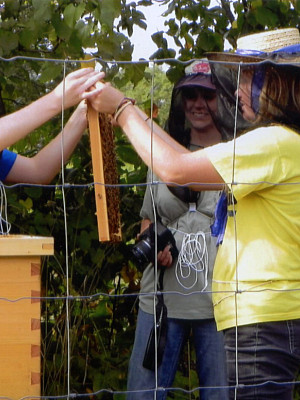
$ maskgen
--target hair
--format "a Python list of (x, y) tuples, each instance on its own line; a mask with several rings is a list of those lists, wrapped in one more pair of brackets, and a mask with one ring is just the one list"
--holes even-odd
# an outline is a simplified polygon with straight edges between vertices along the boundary
[(263, 123), (267, 121), (271, 121), (297, 127), (295, 128), (300, 129), (300, 68), (292, 65), (268, 64), (265, 67), (265, 79), (259, 102), (259, 111), (256, 122)]
[(186, 127), (185, 120), (185, 110), (184, 112), (182, 93), (180, 89), (173, 89), (171, 101), (170, 110), (168, 118), (166, 122), (166, 130), (170, 135), (172, 137), (179, 143), (186, 147), (188, 147), (190, 143), (190, 130)]

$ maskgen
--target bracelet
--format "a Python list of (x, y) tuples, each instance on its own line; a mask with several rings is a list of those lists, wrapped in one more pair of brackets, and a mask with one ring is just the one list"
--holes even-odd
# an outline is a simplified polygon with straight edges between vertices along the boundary
[(127, 106), (132, 105), (134, 104), (130, 101), (125, 102), (120, 108), (119, 108), (117, 112), (114, 113), (113, 117), (115, 121), (116, 123), (117, 121), (117, 120), (120, 115)]
[(115, 112), (113, 113), (113, 117), (117, 122), (117, 119), (123, 110), (129, 105), (134, 105), (135, 103), (135, 99), (130, 98), (126, 97), (124, 97), (120, 102), (116, 108)]

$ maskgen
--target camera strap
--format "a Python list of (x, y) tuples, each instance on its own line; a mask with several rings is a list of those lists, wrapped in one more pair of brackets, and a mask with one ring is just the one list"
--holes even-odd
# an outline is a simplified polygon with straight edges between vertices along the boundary
[(167, 323), (167, 308), (164, 302), (163, 291), (163, 284), (164, 274), (166, 269), (167, 268), (163, 266), (161, 267), (160, 268), (160, 272), (157, 287), (159, 293), (157, 295), (157, 300), (156, 313), (160, 315), (161, 314), (161, 310), (163, 310), (161, 322), (164, 324), (165, 323)]
[[(163, 284), (164, 272), (165, 274), (166, 267), (162, 266), (161, 265), (160, 270), (159, 278), (157, 288), (161, 293), (163, 290)], [(162, 292), (161, 295), (162, 296), (163, 296)]]
[(157, 366), (160, 366), (162, 361), (167, 338), (167, 308), (164, 302), (164, 299), (162, 291), (163, 289), (163, 280), (166, 267), (161, 267), (160, 270), (159, 279), (157, 287), (160, 292), (157, 296), (156, 315), (156, 327), (158, 328), (157, 335)]
[(163, 353), (165, 347), (167, 334), (167, 308), (164, 302), (164, 299), (162, 291), (163, 291), (163, 280), (166, 267), (161, 267), (160, 270), (159, 278), (157, 287), (160, 293), (158, 294), (157, 295), (157, 300), (158, 302), (156, 306), (156, 312), (157, 324), (159, 324), (160, 325), (162, 330), (160, 339), (158, 345), (158, 353)]
[(156, 294), (157, 299), (157, 303), (155, 309), (156, 318), (156, 322), (152, 329), (151, 329), (146, 348), (143, 361), (143, 367), (153, 371), (161, 365), (165, 348), (167, 336), (167, 308), (165, 304), (164, 305), (163, 295), (161, 291), (163, 287), (163, 278), (165, 270), (165, 267), (162, 267), (160, 271), (159, 280), (157, 286), (159, 293)]

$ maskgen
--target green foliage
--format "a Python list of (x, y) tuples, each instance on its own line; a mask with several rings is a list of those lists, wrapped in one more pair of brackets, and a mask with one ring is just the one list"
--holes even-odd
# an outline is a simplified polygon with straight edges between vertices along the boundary
[[(42, 302), (43, 363), (42, 389), (45, 396), (63, 395), (67, 393), (68, 346), (71, 352), (71, 365), (70, 386), (72, 392), (89, 394), (102, 389), (107, 391), (90, 398), (111, 399), (110, 391), (125, 391), (127, 366), (134, 335), (135, 321), (135, 303), (140, 276), (131, 260), (130, 246), (139, 231), (139, 213), (145, 188), (133, 184), (146, 182), (146, 168), (120, 131), (116, 129), (116, 145), (120, 183), (130, 187), (121, 187), (121, 203), (123, 241), (117, 244), (99, 243), (98, 239), (93, 186), (88, 185), (93, 182), (89, 140), (85, 135), (64, 171), (64, 181), (71, 184), (61, 192), (61, 176), (56, 178), (51, 187), (37, 187), (15, 186), (7, 189), (9, 219), (13, 233), (53, 236), (55, 240), (55, 256), (44, 260), (42, 275), (43, 295), (48, 298)], [(167, 116), (171, 92), (173, 83), (182, 75), (184, 67), (179, 63), (169, 61), (160, 68), (147, 63), (129, 64), (108, 63), (104, 60), (131, 61), (133, 46), (130, 39), (136, 26), (145, 29), (147, 22), (140, 6), (154, 6), (154, 0), (126, 1), (118, 0), (5, 0), (0, 2), (0, 104), (0, 115), (10, 112), (29, 103), (54, 87), (63, 77), (64, 66), (67, 71), (80, 67), (80, 61), (87, 51), (100, 58), (109, 80), (135, 98), (142, 108), (149, 109), (151, 94), (159, 109), (158, 121), (163, 125)], [(157, 32), (151, 37), (158, 49), (151, 57), (152, 60), (173, 59), (177, 52), (179, 60), (184, 61), (203, 56), (206, 51), (223, 51), (225, 38), (234, 48), (239, 35), (259, 31), (263, 29), (292, 26), (299, 27), (300, 0), (222, 0), (212, 7), (210, 0), (164, 0), (165, 31)], [(13, 147), (17, 152), (31, 156), (61, 130), (62, 121), (59, 115)], [(183, 367), (189, 350), (185, 351), (175, 385), (190, 390), (198, 385), (192, 357), (190, 378)], [(174, 399), (188, 398), (179, 392), (173, 392)], [(178, 48), (174, 50), (168, 43), (172, 36)], [(73, 297), (67, 302), (65, 298), (68, 292)], [(27, 59), (10, 59), (24, 55)], [(67, 224), (64, 218), (64, 197)], [(192, 398), (196, 398), (198, 392), (193, 392)], [(123, 395), (113, 396), (121, 400)], [(66, 111), (65, 120), (70, 115)], [(66, 318), (68, 310), (69, 326)]]
[(157, 119), (161, 126), (163, 126), (167, 119), (169, 110), (172, 90), (173, 86), (167, 78), (166, 73), (157, 66), (153, 68), (146, 68), (144, 71), (142, 80), (140, 80), (136, 86), (131, 82), (127, 80), (122, 88), (123, 91), (130, 97), (136, 98), (138, 106), (145, 111), (150, 117), (151, 113), (151, 99), (157, 105), (159, 110)]

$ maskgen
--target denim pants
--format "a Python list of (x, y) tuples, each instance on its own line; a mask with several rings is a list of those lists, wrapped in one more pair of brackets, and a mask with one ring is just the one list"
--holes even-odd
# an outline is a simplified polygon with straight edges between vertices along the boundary
[(199, 381), (201, 400), (228, 400), (227, 376), (224, 343), (224, 336), (222, 332), (217, 332), (214, 319), (204, 320), (185, 320), (168, 318), (168, 332), (164, 354), (161, 366), (158, 368), (157, 379), (157, 386), (155, 380), (155, 372), (147, 369), (142, 366), (144, 356), (148, 338), (153, 325), (153, 315), (146, 313), (139, 309), (134, 345), (130, 360), (127, 387), (127, 391), (133, 391), (127, 394), (127, 400), (151, 400), (155, 399), (160, 400), (166, 399), (167, 391), (163, 388), (170, 388), (174, 380), (181, 351), (192, 330), (193, 335), (197, 361), (197, 370)]
[(227, 366), (230, 386), (235, 386), (237, 383), (243, 387), (230, 388), (230, 399), (247, 400), (292, 400), (294, 386), (292, 383), (295, 379), (300, 366), (300, 320), (281, 321), (253, 324), (236, 328), (232, 328), (225, 331), (225, 345), (227, 356)]

